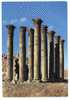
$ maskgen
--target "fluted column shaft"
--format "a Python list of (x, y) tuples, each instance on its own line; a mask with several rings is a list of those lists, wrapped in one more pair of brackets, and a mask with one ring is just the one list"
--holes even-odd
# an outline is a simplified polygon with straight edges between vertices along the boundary
[(11, 82), (13, 79), (13, 37), (14, 33), (12, 32), (14, 32), (14, 28), (16, 28), (12, 25), (9, 25), (7, 26), (8, 30), (8, 78)]
[(35, 20), (34, 21), (35, 28), (34, 37), (34, 80), (39, 80), (41, 77), (41, 67), (40, 69), (41, 65), (41, 26), (42, 20), (41, 19), (37, 19)]
[(34, 71), (34, 29), (31, 28), (29, 31), (29, 67), (28, 65), (29, 69), (29, 81), (32, 81), (33, 79), (34, 73), (33, 75)]
[(48, 60), (49, 60), (48, 64), (49, 62), (48, 67), (48, 75), (49, 73), (48, 78), (50, 79), (54, 79), (54, 64), (55, 66), (54, 60), (54, 56), (55, 58), (54, 53), (54, 34), (55, 32), (54, 31), (50, 31), (49, 33), (48, 31)]
[(60, 47), (61, 48), (60, 55), (60, 71), (61, 73), (60, 78), (64, 80), (64, 40), (61, 40)]
[(60, 78), (60, 36), (56, 36), (55, 40), (56, 38), (55, 45), (55, 78), (58, 79)]
[(20, 30), (19, 43), (19, 80), (21, 81), (25, 81), (25, 73), (26, 59), (26, 27), (22, 26), (21, 28), (20, 26)]
[(49, 27), (45, 26), (42, 26), (41, 29), (41, 67), (42, 77), (42, 81), (46, 81), (48, 76), (48, 72), (47, 74), (48, 70), (48, 61), (47, 57), (48, 59), (47, 54), (47, 28)]

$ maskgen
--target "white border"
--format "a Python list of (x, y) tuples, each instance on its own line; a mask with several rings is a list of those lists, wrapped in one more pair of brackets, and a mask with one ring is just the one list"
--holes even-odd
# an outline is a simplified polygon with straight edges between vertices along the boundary
[(68, 94), (69, 96), (67, 97), (25, 97), (27, 98), (23, 97), (15, 97), (17, 98), (13, 97), (2, 97), (2, 76), (1, 78), (2, 74), (2, 59), (1, 55), (2, 51), (2, 33), (1, 35), (2, 31), (2, 16), (1, 18), (2, 14), (2, 7), (1, 3), (4, 2), (16, 2), (27, 1), (31, 2), (29, 1), (44, 1), (42, 0), (14, 0), (16, 1), (12, 0), (4, 0), (0, 1), (0, 100), (5, 100), (3, 99), (8, 100), (10, 100), (8, 99), (13, 100), (11, 99), (16, 100), (14, 99), (19, 100), (25, 100), (23, 99), (30, 100), (36, 100), (34, 99), (39, 100), (37, 99), (41, 100), (45, 99), (44, 100), (50, 99), (48, 100), (68, 100), (69, 99), (70, 100), (70, 77), (69, 72), (70, 74), (70, 65), (69, 67), (70, 63), (70, 27), (69, 29), (70, 21), (70, 16), (69, 18), (70, 14), (70, 0), (43, 0), (46, 1), (68, 1), (68, 69), (69, 73), (68, 71), (68, 77), (69, 81), (68, 86), (69, 90), (68, 88)]
[[(16, 0), (14, 1), (14, 0), (2, 0), (3, 2), (7, 2), (8, 1), (8, 2), (20, 2), (23, 1), (24, 2), (24, 1), (27, 2), (27, 1), (30, 1), (31, 2), (31, 1), (67, 1), (67, 0)], [(69, 1), (69, 0), (68, 0)]]
[(68, 1), (68, 82), (69, 80), (68, 85), (68, 94), (70, 98), (70, 16), (69, 18), (70, 14), (70, 1)]
[(2, 95), (2, 33), (1, 35), (2, 31), (2, 17), (1, 16), (2, 12), (1, 1), (0, 3), (0, 98)]

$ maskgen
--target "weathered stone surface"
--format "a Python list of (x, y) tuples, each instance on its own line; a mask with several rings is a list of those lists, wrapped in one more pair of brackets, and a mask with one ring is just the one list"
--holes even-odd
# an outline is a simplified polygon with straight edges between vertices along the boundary
[(48, 60), (47, 49), (48, 51), (47, 46), (47, 28), (49, 27), (45, 26), (42, 26), (41, 29), (41, 69), (42, 77), (42, 81), (46, 81), (48, 77), (48, 72), (47, 74), (48, 70)]
[(13, 42), (14, 30), (15, 27), (12, 25), (7, 25), (8, 31), (8, 80), (12, 81), (13, 77)]
[(29, 35), (29, 52), (28, 50), (29, 54), (29, 67), (28, 65), (29, 71), (29, 81), (32, 81), (34, 76), (34, 29), (30, 28)]
[[(42, 26), (41, 28), (42, 20), (39, 18), (36, 19), (33, 19), (33, 22), (35, 26), (35, 29), (32, 29), (32, 27), (29, 31), (29, 52), (28, 50), (29, 54), (29, 64), (26, 64), (26, 28), (25, 26), (21, 26), (20, 28), (19, 43), (19, 61), (18, 66), (16, 60), (15, 61), (15, 65), (14, 65), (15, 67), (13, 68), (13, 58), (14, 60), (13, 51), (13, 44), (14, 28), (16, 28), (12, 25), (9, 25), (7, 26), (8, 30), (8, 80), (12, 81), (13, 79), (16, 80), (20, 79), (19, 80), (22, 84), (23, 82), (28, 80), (28, 78), (30, 82), (31, 81), (34, 79), (34, 81), (39, 82), (40, 82), (41, 78), (43, 82), (47, 80), (47, 78), (51, 80), (59, 79), (59, 78), (63, 80), (64, 78), (64, 40), (60, 39), (60, 36), (57, 36), (54, 42), (55, 34), (55, 32), (53, 31), (48, 32), (48, 35), (47, 32), (47, 26)], [(29, 65), (29, 69), (28, 71), (28, 67)], [(13, 77), (14, 75), (15, 77)], [(14, 78), (16, 77), (16, 79)]]
[(55, 77), (56, 79), (60, 79), (60, 59), (61, 61), (60, 56), (60, 41), (61, 37), (60, 36), (56, 36), (55, 39)]
[(20, 81), (24, 81), (25, 79), (25, 73), (26, 59), (26, 28), (27, 27), (24, 26), (20, 27), (20, 33), (19, 46), (19, 79)]
[(41, 26), (42, 20), (40, 19), (34, 19), (33, 21), (35, 26), (34, 39), (34, 80), (39, 80), (41, 77), (41, 67), (40, 69), (41, 65)]
[(18, 81), (19, 77), (19, 65), (18, 58), (16, 58), (14, 59), (13, 72), (13, 79), (14, 81)]
[(54, 31), (50, 31), (49, 33), (48, 31), (48, 76), (50, 77), (47, 77), (51, 80), (55, 79), (54, 78), (54, 63), (55, 65), (54, 60), (54, 38), (55, 32)]
[(63, 81), (64, 79), (64, 41), (65, 40), (61, 39), (60, 44), (60, 50), (61, 48), (60, 55), (60, 77)]

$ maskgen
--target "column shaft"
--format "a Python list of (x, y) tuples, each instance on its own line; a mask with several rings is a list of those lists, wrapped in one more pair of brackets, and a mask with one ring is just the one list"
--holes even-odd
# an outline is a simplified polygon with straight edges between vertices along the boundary
[(26, 64), (26, 27), (22, 26), (21, 28), (20, 26), (20, 33), (19, 46), (19, 80), (21, 81), (25, 81), (25, 70), (26, 66), (25, 68)]
[(48, 67), (48, 71), (49, 77), (47, 78), (52, 79), (54, 79), (54, 64), (55, 66), (54, 59), (54, 34), (55, 32), (54, 31), (50, 31), (49, 33), (48, 31), (48, 61), (49, 59), (48, 64), (49, 62)]
[(58, 36), (54, 39), (56, 39), (55, 44), (55, 78), (58, 79), (60, 78), (60, 36)]
[(31, 28), (29, 32), (29, 81), (32, 81), (33, 79), (33, 78), (34, 74), (33, 76), (34, 70), (34, 29)]
[(14, 26), (13, 25), (9, 25), (7, 26), (8, 30), (8, 78), (11, 82), (13, 78), (13, 38)]
[(61, 40), (60, 47), (60, 51), (61, 49), (60, 54), (60, 73), (61, 71), (60, 77), (63, 81), (64, 79), (64, 40)]
[(42, 77), (42, 81), (46, 81), (48, 76), (46, 75), (48, 75), (47, 70), (48, 72), (48, 66), (47, 53), (47, 28), (49, 27), (45, 26), (42, 26), (41, 31), (41, 67)]
[(13, 81), (17, 81), (19, 78), (19, 65), (18, 58), (14, 58), (13, 71)]
[(35, 28), (34, 37), (34, 80), (38, 80), (41, 79), (41, 67), (40, 69), (41, 65), (41, 26), (42, 20), (41, 19), (37, 19), (35, 20), (34, 21)]

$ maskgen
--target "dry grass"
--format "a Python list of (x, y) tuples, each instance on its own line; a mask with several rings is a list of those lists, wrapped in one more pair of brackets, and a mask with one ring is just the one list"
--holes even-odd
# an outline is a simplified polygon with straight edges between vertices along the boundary
[(4, 84), (3, 85), (3, 96), (11, 96), (9, 97), (14, 96), (20, 97), (27, 96), (27, 97), (34, 96), (67, 96), (68, 94), (68, 88), (67, 90), (68, 86), (67, 88), (67, 83), (37, 83), (39, 84), (35, 83), (25, 83), (21, 85), (18, 84), (16, 85), (6, 83)]
[(17, 96), (18, 97), (23, 97), (28, 96), (26, 97), (35, 96), (67, 96), (68, 94), (68, 87), (67, 83), (62, 82), (58, 83), (50, 83), (52, 82), (44, 83), (33, 83), (35, 82), (31, 83), (28, 83), (26, 82), (21, 85), (19, 84), (5, 83), (4, 81), (3, 86), (3, 96), (7, 96), (12, 97), (13, 95), (13, 97)]
[[(32, 83), (25, 82), (22, 84), (14, 84), (6, 82), (3, 82), (3, 96), (6, 97), (6, 96), (9, 97), (29, 97), (33, 96), (31, 97), (38, 96), (68, 96), (68, 84), (65, 80), (65, 82), (53, 82), (39, 83), (32, 82)], [(65, 78), (67, 78), (67, 69), (65, 72)]]

